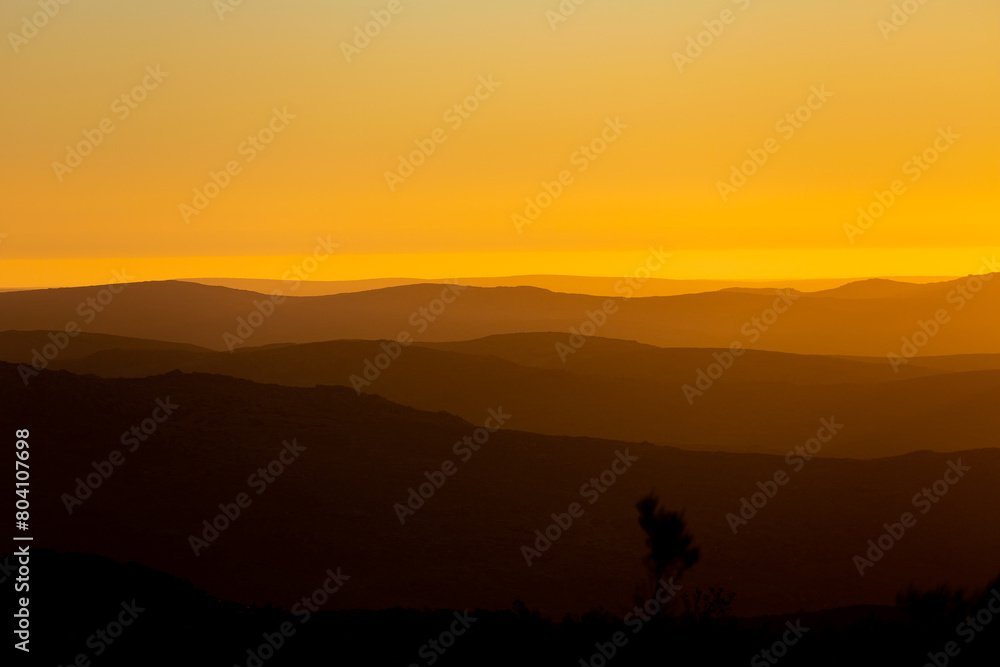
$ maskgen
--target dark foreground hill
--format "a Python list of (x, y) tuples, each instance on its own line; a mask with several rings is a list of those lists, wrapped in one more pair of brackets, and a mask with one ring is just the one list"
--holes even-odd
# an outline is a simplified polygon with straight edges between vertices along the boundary
[[(971, 637), (954, 633), (967, 616), (987, 610), (1000, 580), (956, 598), (945, 608), (937, 607), (938, 596), (924, 594), (899, 607), (839, 609), (816, 613), (741, 620), (697, 613), (686, 605), (672, 605), (669, 617), (655, 617), (640, 623), (598, 613), (555, 621), (539, 618), (521, 605), (505, 611), (473, 609), (439, 610), (323, 611), (329, 604), (316, 603), (318, 611), (250, 607), (214, 598), (184, 581), (134, 563), (121, 564), (93, 555), (36, 550), (32, 552), (31, 654), (32, 664), (173, 667), (180, 664), (286, 667), (326, 664), (482, 666), (571, 667), (600, 663), (601, 656), (610, 655), (615, 665), (686, 664), (769, 664), (763, 655), (789, 635), (796, 643), (780, 649), (782, 665), (882, 667), (893, 664), (923, 664), (950, 642), (961, 644), (960, 655), (948, 662), (959, 667), (993, 667), (999, 646), (1000, 626), (996, 622)], [(13, 599), (15, 557), (0, 557), (0, 588)], [(322, 581), (301, 594), (322, 601)], [(800, 629), (802, 638), (786, 634), (789, 627)], [(342, 585), (344, 591), (354, 582), (348, 578)], [(462, 634), (449, 636), (453, 627)]]
[[(135, 561), (192, 581), (214, 595), (243, 602), (292, 604), (332, 567), (353, 576), (330, 608), (432, 607), (506, 609), (516, 598), (553, 616), (603, 607), (616, 613), (629, 608), (644, 577), (644, 538), (636, 523), (635, 501), (654, 489), (668, 508), (683, 509), (703, 557), (687, 578), (692, 587), (720, 586), (737, 594), (733, 609), (740, 615), (796, 612), (859, 604), (890, 604), (907, 585), (978, 585), (995, 575), (1000, 555), (1000, 451), (984, 449), (944, 454), (923, 453), (869, 461), (818, 459), (791, 464), (776, 456), (702, 453), (596, 439), (550, 437), (517, 431), (518, 415), (510, 414), (504, 429), (489, 435), (455, 416), (419, 411), (339, 387), (291, 388), (218, 376), (173, 374), (142, 379), (112, 380), (45, 371), (25, 388), (12, 365), (0, 365), (0, 392), (6, 429), (30, 428), (35, 544)], [(582, 510), (567, 529), (550, 528), (551, 546), (537, 536), (575, 504)], [(760, 507), (745, 525), (728, 518), (757, 492)], [(500, 404), (482, 406), (482, 418), (509, 410)], [(908, 511), (916, 522), (900, 534), (897, 524)], [(769, 482), (781, 470), (790, 477), (781, 488)], [(856, 556), (871, 558), (861, 577)], [(886, 550), (882, 556), (868, 542), (881, 540)], [(538, 550), (529, 567), (524, 546)], [(479, 451), (463, 442), (466, 437), (479, 439)], [(428, 498), (410, 498), (418, 487)]]

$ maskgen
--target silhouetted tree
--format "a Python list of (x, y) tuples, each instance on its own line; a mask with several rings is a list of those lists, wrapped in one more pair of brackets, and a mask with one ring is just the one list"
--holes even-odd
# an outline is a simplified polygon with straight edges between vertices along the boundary
[(660, 506), (658, 497), (651, 492), (637, 503), (640, 526), (647, 535), (646, 544), (648, 552), (644, 559), (652, 577), (654, 588), (662, 577), (667, 576), (679, 579), (683, 573), (698, 561), (700, 553), (698, 548), (692, 546), (693, 538), (688, 532), (683, 514), (666, 510)]

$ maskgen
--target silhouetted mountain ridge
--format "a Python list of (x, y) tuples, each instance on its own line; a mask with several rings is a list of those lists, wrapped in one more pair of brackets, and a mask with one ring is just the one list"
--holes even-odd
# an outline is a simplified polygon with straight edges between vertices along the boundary
[[(873, 460), (815, 459), (793, 474), (783, 456), (692, 452), (590, 438), (565, 438), (524, 433), (517, 414), (504, 405), (481, 406), (510, 414), (505, 425), (465, 459), (455, 448), (476, 426), (449, 415), (419, 411), (343, 388), (301, 388), (259, 384), (222, 376), (177, 373), (140, 379), (102, 379), (46, 370), (26, 387), (19, 383), (15, 365), (0, 364), (0, 401), (32, 430), (33, 484), (36, 545), (134, 560), (192, 581), (214, 595), (242, 602), (289, 604), (321, 583), (326, 568), (341, 566), (354, 578), (330, 603), (333, 609), (394, 606), (505, 609), (515, 597), (556, 617), (567, 611), (630, 609), (634, 586), (644, 578), (642, 534), (635, 527), (635, 501), (655, 488), (666, 507), (687, 508), (686, 518), (704, 555), (691, 580), (738, 592), (735, 609), (741, 615), (794, 612), (857, 604), (889, 604), (908, 583), (935, 586), (945, 571), (954, 584), (977, 585), (995, 575), (1000, 536), (993, 528), (1000, 520), (1000, 451), (989, 449)], [(952, 460), (972, 468), (884, 558), (860, 578), (851, 559), (905, 510), (915, 511), (909, 498), (943, 476)], [(530, 568), (520, 549), (572, 502), (581, 502), (586, 511)], [(726, 518), (780, 469), (793, 477), (735, 536)], [(196, 557), (189, 539), (241, 492), (249, 493), (253, 503)], [(401, 525), (396, 506), (449, 459), (458, 469)], [(116, 449), (126, 459), (69, 515), (64, 499)], [(257, 495), (247, 478), (268, 465), (292, 440), (306, 449)], [(580, 487), (605, 470), (626, 450), (637, 459), (590, 505)], [(153, 414), (158, 398), (178, 407), (132, 452), (121, 437)]]
[(484, 288), (423, 284), (317, 297), (285, 296), (280, 305), (257, 293), (176, 281), (130, 284), (92, 316), (85, 303), (102, 292), (100, 287), (0, 293), (0, 329), (61, 330), (71, 320), (90, 332), (182, 342), (211, 348), (344, 339), (390, 339), (405, 334), (417, 340), (438, 342), (473, 339), (498, 334), (592, 329), (604, 337), (631, 340), (666, 347), (729, 347), (734, 341), (755, 349), (812, 354), (879, 356), (902, 349), (904, 340), (920, 333), (919, 323), (934, 319), (939, 310), (950, 314), (950, 322), (937, 328), (921, 348), (919, 354), (1000, 353), (1000, 339), (993, 334), (993, 318), (1000, 307), (1000, 281), (982, 282), (980, 290), (962, 292), (970, 279), (914, 287), (911, 295), (888, 298), (832, 298), (810, 294), (778, 296), (726, 291), (666, 297), (642, 297), (641, 290), (629, 300), (557, 293), (531, 287)]
[[(553, 345), (561, 334), (526, 334), (455, 343), (415, 344), (382, 370), (374, 364), (386, 360), (385, 344), (375, 341), (339, 341), (242, 349), (239, 353), (140, 349), (137, 341), (128, 350), (104, 349), (81, 359), (55, 359), (49, 367), (108, 377), (143, 377), (174, 371), (217, 374), (289, 386), (335, 385), (381, 396), (421, 410), (450, 412), (476, 424), (482, 421), (485, 406), (502, 405), (518, 415), (521, 429), (553, 435), (588, 436), (672, 445), (689, 449), (785, 453), (812, 437), (820, 418), (833, 416), (849, 426), (817, 455), (874, 458), (921, 448), (948, 452), (986, 442), (1000, 425), (1000, 415), (988, 407), (1000, 398), (1000, 370), (969, 371), (957, 374), (915, 366), (904, 366), (898, 375), (885, 363), (747, 350), (718, 380), (713, 380), (721, 351), (708, 349), (661, 349), (616, 340), (592, 339), (563, 365)], [(9, 361), (29, 361), (30, 347), (23, 347)], [(1000, 363), (1000, 357), (978, 361)], [(37, 333), (39, 345), (48, 337)]]

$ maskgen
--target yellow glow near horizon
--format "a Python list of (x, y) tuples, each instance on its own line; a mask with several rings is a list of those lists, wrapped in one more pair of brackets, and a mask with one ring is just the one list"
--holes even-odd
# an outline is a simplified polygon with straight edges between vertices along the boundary
[[(587, 1), (563, 22), (549, 24), (558, 0), (470, 3), (457, 0), (400, 0), (400, 13), (348, 61), (342, 48), (389, 0), (247, 1), (220, 17), (209, 0), (109, 1), (60, 5), (59, 13), (0, 60), (6, 103), (1, 115), (0, 287), (93, 283), (123, 261), (144, 277), (275, 277), (319, 235), (330, 235), (346, 252), (317, 279), (538, 274), (618, 275), (651, 244), (667, 247), (678, 257), (667, 278), (746, 278), (961, 274), (974, 271), (980, 255), (1000, 246), (1000, 46), (995, 38), (1000, 6), (988, 0), (924, 4), (895, 31), (880, 33), (879, 21), (889, 20), (895, 0), (842, 0), (834, 4), (773, 0)], [(385, 175), (439, 127), (445, 140), (391, 192)], [(554, 201), (519, 232), (512, 219), (565, 170), (573, 177)], [(204, 210), (186, 220), (180, 209), (233, 160), (239, 169)], [(727, 9), (734, 19), (680, 72), (674, 56)], [(724, 201), (717, 184), (772, 139), (777, 149)], [(70, 172), (52, 167), (107, 118), (113, 130)], [(844, 228), (857, 222), (859, 207), (873, 208), (897, 178), (904, 189), (860, 236)], [(15, 34), (39, 8), (34, 0), (9, 0), (0, 9), (0, 25)], [(270, 126), (277, 108), (294, 116), (264, 149), (248, 148), (247, 137)], [(583, 158), (579, 147), (600, 137), (609, 119), (627, 125), (596, 159)], [(792, 133), (778, 124), (825, 87), (831, 94)], [(948, 130), (957, 137), (923, 169), (913, 162)], [(447, 111), (479, 90), (484, 98), (463, 118)], [(145, 81), (144, 100), (123, 107), (120, 97)], [(166, 77), (149, 78), (158, 66)]]
[[(958, 276), (999, 270), (1000, 246), (988, 248), (920, 249), (815, 250), (789, 249), (752, 251), (736, 250), (665, 251), (671, 254), (666, 266), (653, 278), (672, 279), (767, 280), (829, 278), (863, 278), (885, 276)], [(648, 250), (627, 252), (566, 252), (375, 255), (335, 254), (318, 264), (318, 270), (308, 276), (308, 280), (355, 280), (387, 277), (437, 279), (531, 275), (628, 276), (646, 261)], [(111, 283), (113, 271), (123, 271), (131, 282), (191, 278), (259, 278), (280, 279), (294, 266), (300, 266), (307, 254), (294, 256), (156, 258), (100, 258), (45, 260), (9, 260), (0, 262), (4, 282), (0, 289), (89, 285)]]

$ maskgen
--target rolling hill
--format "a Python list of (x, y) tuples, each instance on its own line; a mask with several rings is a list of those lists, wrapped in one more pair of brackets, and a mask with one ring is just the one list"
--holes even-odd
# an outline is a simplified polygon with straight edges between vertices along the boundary
[[(615, 612), (629, 607), (642, 577), (643, 536), (636, 523), (635, 501), (654, 489), (668, 508), (683, 509), (703, 556), (684, 582), (691, 587), (721, 586), (737, 593), (734, 609), (741, 615), (796, 612), (856, 604), (888, 604), (911, 583), (927, 588), (945, 580), (974, 587), (995, 576), (1000, 544), (999, 450), (982, 449), (944, 454), (919, 453), (879, 460), (815, 459), (795, 473), (780, 456), (704, 453), (597, 439), (555, 437), (526, 433), (516, 413), (477, 450), (463, 458), (454, 444), (477, 433), (475, 426), (449, 414), (418, 411), (343, 388), (294, 388), (223, 377), (175, 373), (142, 379), (103, 379), (47, 370), (25, 388), (13, 365), (0, 364), (0, 397), (5, 407), (5, 428), (30, 428), (35, 546), (134, 560), (194, 582), (212, 594), (242, 602), (291, 604), (304, 591), (313, 591), (327, 569), (340, 567), (353, 579), (331, 603), (336, 608), (438, 607), (507, 609), (515, 598), (553, 615), (602, 607)], [(854, 559), (907, 511), (918, 517), (894, 547), (860, 577)], [(791, 476), (735, 535), (727, 517), (779, 470)], [(584, 511), (529, 567), (522, 549), (575, 501)], [(401, 524), (397, 506), (447, 462), (456, 468)], [(954, 467), (968, 468), (923, 515), (912, 499)], [(175, 407), (132, 452), (125, 437), (156, 413), (157, 399)], [(243, 493), (252, 501), (213, 538), (204, 526)], [(69, 514), (66, 500), (89, 475), (97, 487)], [(292, 441), (306, 449), (280, 467), (273, 463)], [(196, 554), (190, 540), (197, 533), (213, 540)], [(270, 466), (272, 477), (258, 494), (262, 472)]]
[(218, 350), (278, 343), (299, 343), (341, 339), (388, 339), (402, 336), (425, 342), (469, 340), (499, 334), (531, 332), (574, 331), (666, 347), (728, 347), (736, 342), (748, 348), (806, 354), (885, 356), (891, 352), (908, 356), (1000, 353), (1000, 341), (992, 321), (1000, 307), (1000, 282), (974, 277), (951, 282), (919, 285), (905, 295), (853, 298), (787, 293), (783, 296), (727, 291), (666, 297), (635, 297), (628, 300), (551, 292), (532, 287), (488, 288), (433, 285), (411, 285), (356, 293), (307, 297), (280, 296), (280, 304), (258, 293), (175, 281), (130, 284), (114, 296), (107, 287), (76, 288), (0, 293), (0, 330), (61, 330), (70, 325), (89, 332), (191, 344)]
[[(108, 347), (81, 358), (55, 359), (49, 367), (105, 377), (143, 377), (176, 371), (215, 374), (289, 386), (340, 385), (419, 409), (452, 413), (474, 423), (481, 422), (487, 407), (501, 405), (517, 415), (521, 429), (552, 435), (604, 437), (711, 451), (786, 453), (812, 437), (821, 418), (833, 417), (847, 426), (835, 440), (816, 453), (820, 456), (883, 457), (924, 449), (942, 451), (995, 445), (992, 435), (1000, 425), (1000, 414), (989, 408), (1000, 400), (1000, 359), (991, 356), (974, 359), (985, 369), (954, 373), (935, 367), (905, 367), (897, 376), (886, 363), (748, 350), (711, 387), (703, 383), (721, 351), (706, 349), (663, 349), (622, 341), (594, 338), (563, 366), (553, 349), (559, 334), (524, 334), (457, 343), (417, 344), (399, 351), (399, 356), (383, 372), (370, 360), (387, 360), (382, 342), (340, 341), (243, 349), (235, 353), (166, 348), (157, 342), (142, 350), (142, 341), (131, 341), (125, 349)], [(0, 350), (12, 350), (11, 337), (20, 341), (19, 353), (10, 352), (0, 360), (25, 363), (31, 359), (31, 336), (0, 332)], [(115, 344), (119, 339), (81, 334), (79, 349)], [(941, 366), (974, 364), (930, 357), (918, 362)], [(34, 333), (35, 348), (50, 340), (47, 333)], [(700, 387), (706, 390), (701, 394), (685, 393)]]
[[(314, 296), (363, 291), (415, 284), (456, 282), (463, 285), (482, 287), (535, 287), (557, 292), (605, 296), (621, 296), (616, 289), (622, 278), (550, 275), (521, 275), (504, 277), (467, 277), (442, 279), (386, 278), (362, 280), (328, 281), (306, 281), (295, 292), (300, 296)], [(807, 292), (833, 289), (858, 279), (727, 280), (689, 280), (650, 278), (641, 289), (644, 296), (670, 296), (715, 291), (730, 288), (763, 289), (790, 288)], [(276, 289), (287, 289), (288, 283), (278, 280), (226, 278), (198, 278), (185, 281), (266, 293)], [(940, 277), (901, 277), (892, 280), (908, 283), (921, 283), (938, 282), (955, 279)]]

